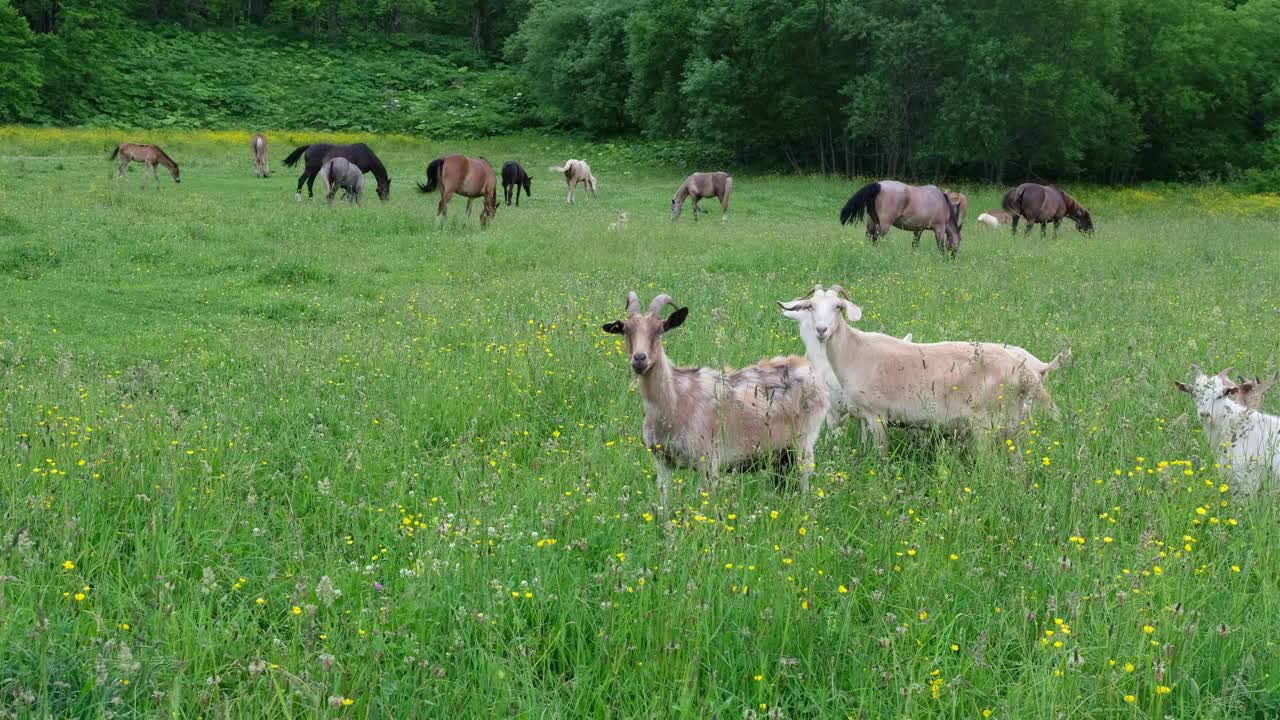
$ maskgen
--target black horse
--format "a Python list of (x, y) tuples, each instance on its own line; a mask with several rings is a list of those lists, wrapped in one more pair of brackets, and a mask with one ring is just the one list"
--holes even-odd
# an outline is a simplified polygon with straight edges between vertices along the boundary
[(501, 173), (506, 205), (510, 206), (512, 201), (513, 187), (514, 189), (516, 205), (519, 206), (520, 191), (522, 187), (526, 196), (531, 196), (531, 179), (521, 165), (515, 161), (507, 161), (503, 164)]
[(377, 156), (365, 143), (347, 145), (321, 144), (303, 145), (292, 151), (283, 162), (288, 167), (293, 167), (305, 151), (305, 170), (298, 180), (297, 196), (300, 200), (303, 183), (307, 185), (308, 197), (312, 197), (312, 188), (315, 178), (325, 163), (334, 158), (341, 157), (357, 167), (364, 173), (372, 172), (376, 179), (378, 196), (384, 202), (389, 201), (390, 181), (385, 167)]

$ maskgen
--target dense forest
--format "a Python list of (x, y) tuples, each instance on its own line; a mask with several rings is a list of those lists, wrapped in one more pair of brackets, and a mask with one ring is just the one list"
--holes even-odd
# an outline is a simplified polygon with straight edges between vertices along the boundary
[(821, 172), (909, 177), (1084, 178), (1107, 183), (1143, 180), (1224, 180), (1274, 190), (1280, 182), (1280, 0), (977, 0), (965, 3), (883, 0), (6, 0), (0, 4), (0, 121), (50, 124), (341, 129), (448, 136), (495, 134), (533, 127), (557, 128), (601, 138), (634, 137), (687, 143), (697, 161)]

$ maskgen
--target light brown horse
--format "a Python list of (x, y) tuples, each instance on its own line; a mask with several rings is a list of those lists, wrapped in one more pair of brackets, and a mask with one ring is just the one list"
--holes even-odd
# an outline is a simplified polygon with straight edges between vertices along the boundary
[(439, 185), (441, 194), (437, 215), (438, 222), (442, 222), (446, 215), (448, 203), (455, 193), (467, 198), (466, 214), (469, 220), (472, 200), (482, 196), (484, 205), (480, 218), (481, 226), (485, 227), (496, 214), (497, 207), (496, 198), (497, 179), (491, 164), (483, 157), (472, 158), (459, 154), (450, 154), (434, 160), (427, 166), (427, 184), (417, 183), (421, 193), (432, 193)]
[(874, 246), (893, 227), (913, 231), (933, 230), (940, 251), (947, 252), (953, 257), (957, 254), (961, 238), (957, 220), (956, 209), (941, 189), (934, 185), (914, 186), (891, 180), (884, 180), (863, 186), (850, 199), (841, 211), (841, 223), (846, 224), (862, 218), (864, 214), (868, 217), (867, 236)]
[(729, 202), (733, 181), (731, 176), (724, 172), (696, 172), (687, 177), (678, 190), (672, 200), (672, 222), (679, 220), (686, 198), (692, 195), (693, 201), (694, 222), (697, 222), (699, 212), (707, 212), (699, 207), (698, 202), (704, 198), (715, 197), (719, 200), (722, 210), (722, 223), (726, 221)]
[(127, 168), (130, 163), (135, 161), (144, 163), (142, 187), (145, 187), (146, 171), (150, 169), (158, 191), (159, 186), (157, 166), (162, 165), (168, 169), (175, 183), (180, 183), (179, 166), (162, 149), (155, 145), (132, 143), (122, 143), (115, 148), (109, 159), (114, 160), (118, 155), (122, 158), (114, 179), (118, 186), (122, 179), (127, 179)]
[(1032, 183), (1025, 183), (1008, 191), (1002, 201), (1002, 208), (1011, 215), (1011, 233), (1016, 234), (1020, 217), (1027, 221), (1025, 234), (1029, 237), (1033, 224), (1040, 223), (1043, 237), (1045, 237), (1048, 222), (1052, 222), (1054, 227), (1054, 237), (1057, 238), (1059, 226), (1064, 217), (1072, 219), (1078, 231), (1091, 235), (1094, 229), (1090, 213), (1073, 198), (1055, 186), (1048, 186)]
[(584, 185), (593, 198), (597, 197), (597, 183), (588, 164), (584, 160), (570, 159), (561, 167), (551, 166), (550, 171), (558, 173), (562, 173), (565, 177), (568, 188), (566, 200), (568, 204), (574, 204), (576, 200), (576, 190), (579, 183)]
[(255, 176), (265, 178), (270, 176), (270, 172), (268, 160), (268, 144), (265, 135), (256, 132), (251, 139), (251, 147), (254, 163)]

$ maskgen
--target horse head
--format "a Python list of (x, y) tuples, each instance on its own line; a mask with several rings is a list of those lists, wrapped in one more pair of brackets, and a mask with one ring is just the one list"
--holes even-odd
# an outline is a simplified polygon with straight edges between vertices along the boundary
[(390, 193), (390, 184), (391, 182), (389, 178), (379, 178), (377, 181), (377, 185), (376, 192), (382, 202), (388, 202)]

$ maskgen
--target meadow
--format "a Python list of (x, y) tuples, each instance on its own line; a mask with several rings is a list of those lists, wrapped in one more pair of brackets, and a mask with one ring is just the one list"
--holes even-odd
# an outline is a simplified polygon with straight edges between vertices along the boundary
[[(1264, 718), (1280, 714), (1280, 519), (1274, 498), (1237, 498), (1216, 468), (1190, 399), (1173, 388), (1193, 364), (1259, 374), (1280, 348), (1280, 198), (1193, 186), (1069, 189), (1093, 212), (1098, 234), (1023, 239), (975, 223), (1004, 188), (968, 186), (970, 215), (957, 261), (896, 230), (876, 249), (836, 217), (857, 183), (826, 177), (737, 174), (729, 221), (670, 222), (669, 198), (691, 167), (647, 162), (642, 147), (530, 135), (452, 144), (367, 136), (393, 177), (390, 204), (294, 202), (295, 170), (280, 163), (293, 144), (335, 136), (270, 132), (272, 178), (254, 179), (247, 133), (3, 129), (0, 136), (0, 717), (171, 717)], [(691, 473), (678, 473), (675, 509), (657, 513), (653, 467), (639, 434), (643, 412), (621, 344), (599, 326), (622, 315), (626, 291), (671, 293), (691, 317), (664, 342), (675, 363), (740, 367), (768, 355), (803, 352), (795, 327), (775, 306), (817, 284), (841, 283), (866, 314), (859, 327), (916, 338), (1009, 341), (1045, 359), (1070, 346), (1076, 361), (1047, 381), (1062, 417), (1037, 416), (1015, 448), (1027, 461), (1011, 474), (1001, 451), (896, 432), (887, 462), (847, 427), (823, 432), (811, 492), (763, 471), (731, 475), (710, 495)], [(437, 228), (434, 203), (411, 186), (444, 150), (520, 160), (533, 176), (533, 198), (500, 210), (487, 231), (464, 221), (461, 199)], [(107, 156), (118, 141), (158, 141), (181, 165), (183, 182), (140, 190), (140, 167), (117, 189)], [(600, 197), (569, 207), (548, 165), (585, 157), (600, 180)], [(624, 232), (606, 229), (620, 210), (632, 218)]]

